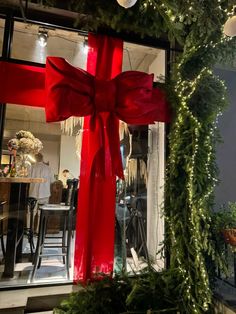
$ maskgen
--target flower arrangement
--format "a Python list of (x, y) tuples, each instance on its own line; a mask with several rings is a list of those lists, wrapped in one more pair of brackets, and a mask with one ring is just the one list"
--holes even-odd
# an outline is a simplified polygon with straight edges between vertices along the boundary
[(10, 139), (8, 143), (8, 149), (11, 151), (18, 151), (19, 153), (26, 154), (37, 154), (43, 147), (42, 142), (37, 138), (30, 132), (28, 131), (21, 130), (15, 134), (15, 138)]

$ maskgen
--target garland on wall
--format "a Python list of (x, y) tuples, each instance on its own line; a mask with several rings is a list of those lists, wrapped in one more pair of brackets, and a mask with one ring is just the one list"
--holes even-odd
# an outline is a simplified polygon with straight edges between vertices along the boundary
[(236, 54), (236, 39), (225, 38), (222, 33), (222, 28), (233, 7), (233, 1), (229, 0), (150, 0), (138, 1), (133, 7), (127, 10), (112, 1), (92, 0), (88, 1), (69, 1), (69, 8), (83, 14), (87, 17), (77, 21), (77, 27), (95, 31), (101, 28), (113, 29), (118, 32), (128, 32), (146, 36), (158, 37), (168, 35), (169, 40), (176, 40), (183, 46), (183, 52), (179, 58), (177, 65), (173, 70), (171, 79), (175, 87), (172, 93), (174, 118), (170, 129), (169, 140), (169, 155), (167, 165), (166, 188), (166, 199), (164, 212), (166, 220), (166, 231), (165, 244), (171, 254), (170, 259), (170, 271), (177, 270), (176, 283), (182, 297), (178, 305), (181, 313), (203, 313), (208, 311), (212, 300), (212, 294), (207, 261), (217, 260), (217, 253), (211, 240), (210, 227), (211, 223), (209, 213), (213, 204), (213, 194), (218, 172), (215, 160), (215, 146), (218, 140), (217, 125), (217, 120), (228, 102), (225, 85), (213, 74), (213, 68), (216, 63), (224, 61)]

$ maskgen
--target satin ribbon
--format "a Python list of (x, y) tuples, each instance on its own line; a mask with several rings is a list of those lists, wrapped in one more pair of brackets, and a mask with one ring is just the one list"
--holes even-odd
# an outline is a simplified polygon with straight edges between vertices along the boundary
[(162, 91), (157, 88), (153, 88), (153, 74), (148, 74), (143, 72), (133, 71), (124, 72), (116, 76), (116, 78), (111, 80), (102, 80), (95, 77), (82, 69), (76, 68), (71, 65), (62, 58), (56, 57), (48, 57), (46, 65), (46, 79), (47, 97), (46, 116), (47, 122), (64, 120), (72, 115), (79, 116), (84, 116), (93, 115), (99, 112), (110, 112), (115, 114), (117, 118), (129, 124), (150, 124), (156, 121), (169, 122), (170, 117), (166, 103), (166, 99)]
[[(116, 175), (123, 179), (123, 172), (119, 146), (119, 135), (117, 131), (115, 117), (129, 124), (149, 124), (158, 121), (168, 122), (170, 116), (166, 104), (165, 96), (159, 89), (153, 88), (153, 74), (148, 74), (143, 72), (133, 71), (124, 72), (118, 75), (114, 79), (108, 80), (98, 79), (84, 70), (72, 66), (62, 58), (56, 57), (47, 57), (46, 72), (47, 105), (45, 109), (47, 122), (64, 120), (72, 116), (92, 116), (90, 123), (90, 129), (98, 132), (98, 149), (104, 147), (105, 131), (107, 134), (109, 148), (107, 152), (110, 152), (109, 156), (105, 156), (105, 152), (102, 152), (100, 157), (102, 159), (98, 168), (94, 170), (97, 175)], [(98, 115), (101, 111), (109, 113), (105, 125)], [(91, 172), (92, 162), (87, 169), (82, 169), (88, 174)], [(111, 161), (111, 168), (106, 161), (108, 157)]]

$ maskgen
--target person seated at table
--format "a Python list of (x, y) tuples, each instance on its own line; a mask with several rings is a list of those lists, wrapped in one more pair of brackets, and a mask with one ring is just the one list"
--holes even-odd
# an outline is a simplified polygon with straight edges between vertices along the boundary
[[(29, 197), (32, 197), (37, 199), (37, 204), (34, 209), (34, 220), (36, 215), (37, 213), (38, 215), (36, 231), (37, 233), (39, 220), (38, 206), (39, 205), (47, 204), (49, 202), (49, 198), (51, 194), (50, 188), (51, 184), (54, 180), (54, 178), (50, 166), (45, 163), (43, 159), (43, 154), (39, 153), (35, 155), (36, 162), (31, 168), (31, 175), (29, 175), (33, 178), (41, 178), (45, 179), (45, 182), (41, 183), (31, 183), (29, 189)], [(29, 218), (28, 220), (27, 218), (27, 226), (28, 224)]]
[(75, 178), (70, 172), (68, 169), (64, 169), (62, 172), (62, 179), (63, 187), (66, 188), (67, 188), (67, 180), (69, 179), (73, 179)]

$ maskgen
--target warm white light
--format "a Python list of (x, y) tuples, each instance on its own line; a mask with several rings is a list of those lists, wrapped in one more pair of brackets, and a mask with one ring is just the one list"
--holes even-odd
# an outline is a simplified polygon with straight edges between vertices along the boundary
[(44, 31), (39, 30), (38, 34), (38, 38), (39, 44), (41, 47), (45, 47), (47, 45), (47, 41), (48, 35), (47, 31), (42, 30)]
[(138, 0), (117, 0), (118, 4), (123, 7), (125, 8), (129, 8), (133, 6), (137, 1)]
[(226, 21), (226, 22), (224, 26), (224, 31), (225, 35), (229, 36), (231, 37), (236, 36), (236, 15), (235, 15), (231, 17)]
[(86, 38), (83, 43), (83, 50), (84, 54), (87, 54), (88, 52), (88, 41)]
[(227, 36), (233, 37), (236, 36), (236, 6), (234, 6), (233, 11), (234, 11), (234, 15), (229, 18), (228, 19), (225, 24), (224, 27), (224, 34)]

